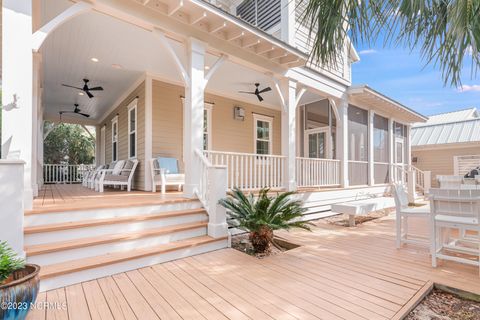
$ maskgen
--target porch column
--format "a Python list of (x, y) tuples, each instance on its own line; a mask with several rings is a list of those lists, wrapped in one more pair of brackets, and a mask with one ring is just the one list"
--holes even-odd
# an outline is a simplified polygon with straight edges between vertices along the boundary
[(185, 181), (184, 192), (186, 196), (190, 197), (194, 196), (195, 189), (200, 179), (199, 175), (200, 169), (194, 160), (194, 155), (195, 149), (203, 150), (203, 124), (204, 102), (204, 84), (205, 78), (204, 71), (206, 44), (194, 38), (190, 38), (187, 42), (187, 72), (189, 75), (186, 80), (185, 93), (184, 116), (183, 147), (183, 153), (185, 168)]
[(338, 115), (336, 142), (337, 154), (338, 159), (341, 160), (340, 166), (340, 181), (341, 187), (345, 188), (349, 186), (348, 153), (349, 144), (348, 143), (348, 97), (346, 93), (337, 105)]
[(374, 132), (374, 118), (375, 114), (373, 110), (369, 110), (368, 115), (368, 185), (370, 186), (374, 185)]
[(153, 132), (153, 100), (152, 96), (153, 92), (152, 85), (153, 87), (153, 81), (151, 76), (147, 74), (145, 81), (145, 129), (145, 139), (144, 162), (144, 191), (152, 191), (152, 180), (151, 175), (150, 160), (153, 156), (153, 140), (152, 136)]
[(391, 183), (395, 182), (394, 176), (396, 173), (396, 171), (393, 166), (394, 162), (394, 146), (395, 148), (394, 142), (393, 119), (389, 118), (388, 119), (388, 135), (389, 155), (389, 168), (390, 166), (389, 173), (389, 179)]
[(410, 167), (411, 163), (411, 125), (406, 125), (406, 140), (405, 138), (406, 151), (407, 151), (405, 156), (407, 157), (406, 162)]
[(36, 147), (35, 134), (34, 130), (37, 119), (33, 109), (35, 97), (33, 97), (33, 69), (32, 46), (32, 0), (3, 0), (2, 27), (2, 80), (3, 102), (2, 129), (2, 149), (7, 154), (2, 154), (2, 158), (19, 159), (25, 161), (23, 186), (24, 192), (24, 209), (31, 209), (33, 201), (35, 178), (34, 171), (34, 151)]
[(293, 191), (297, 189), (296, 176), (296, 110), (297, 100), (296, 98), (297, 82), (288, 79), (282, 80), (282, 89), (284, 101), (284, 105), (282, 111), (281, 124), (282, 155), (286, 157), (285, 161), (284, 176), (284, 186), (287, 191)]

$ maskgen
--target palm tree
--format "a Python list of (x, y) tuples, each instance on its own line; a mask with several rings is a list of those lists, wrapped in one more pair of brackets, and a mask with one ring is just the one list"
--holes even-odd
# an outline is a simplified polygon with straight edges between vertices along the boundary
[(422, 57), (428, 65), (432, 63), (441, 70), (444, 83), (457, 86), (461, 84), (460, 79), (465, 57), (472, 60), (472, 77), (480, 67), (480, 1), (476, 0), (356, 0), (300, 0), (300, 4), (305, 7), (302, 16), (301, 21), (310, 31), (312, 49), (311, 58), (313, 63), (328, 65), (334, 65), (337, 58), (336, 54), (351, 40), (355, 45), (361, 42), (372, 43), (378, 40), (380, 36), (384, 37), (384, 45), (392, 44), (404, 46), (412, 50), (419, 49)]
[(294, 227), (310, 230), (310, 223), (298, 220), (306, 210), (302, 205), (302, 201), (290, 199), (293, 192), (286, 192), (273, 197), (268, 196), (269, 189), (261, 189), (257, 198), (252, 192), (247, 196), (239, 189), (234, 189), (232, 196), (219, 201), (219, 204), (225, 207), (229, 212), (232, 226), (240, 229), (249, 232), (249, 238), (256, 253), (262, 253), (268, 251), (272, 243), (275, 245), (273, 238), (273, 231), (282, 229), (287, 230)]

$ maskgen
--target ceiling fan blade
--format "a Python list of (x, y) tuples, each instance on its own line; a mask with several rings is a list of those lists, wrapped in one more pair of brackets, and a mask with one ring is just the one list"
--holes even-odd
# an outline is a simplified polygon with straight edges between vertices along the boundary
[(83, 88), (78, 87), (65, 84), (62, 84), (62, 86), (72, 88), (79, 90), (83, 90)]
[(93, 98), (95, 96), (91, 93), (89, 92), (91, 91), (87, 90), (85, 91), (87, 95), (89, 98)]
[(70, 113), (77, 113), (73, 111), (60, 111), (59, 113), (61, 114)]
[(272, 90), (271, 87), (267, 87), (259, 91), (259, 94), (271, 91)]
[(259, 101), (262, 102), (264, 99), (258, 94), (256, 95)]
[(240, 91), (238, 91), (239, 93), (252, 94), (257, 94), (254, 92)]
[(78, 112), (77, 114), (81, 115), (88, 118), (89, 116), (90, 118), (90, 115), (85, 113)]
[(97, 87), (89, 88), (88, 91), (102, 91), (104, 90), (103, 87), (99, 86)]

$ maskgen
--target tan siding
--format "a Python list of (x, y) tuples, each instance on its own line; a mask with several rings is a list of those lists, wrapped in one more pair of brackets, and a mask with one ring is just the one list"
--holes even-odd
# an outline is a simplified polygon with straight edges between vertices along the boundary
[(417, 163), (411, 163), (415, 166), (424, 171), (431, 171), (432, 177), (432, 186), (437, 187), (436, 178), (437, 175), (454, 175), (454, 162), (453, 160), (454, 156), (463, 155), (468, 155), (475, 154), (479, 152), (479, 147), (469, 147), (467, 148), (439, 149), (435, 150), (412, 150), (412, 157), (417, 157)]
[[(214, 104), (212, 112), (212, 150), (253, 153), (254, 149), (253, 113), (269, 116), (273, 117), (273, 154), (281, 154), (281, 112), (274, 110), (206, 93), (205, 100)], [(184, 88), (182, 87), (158, 81), (153, 81), (153, 156), (169, 156), (182, 160), (183, 108), (181, 98), (184, 93)], [(233, 119), (233, 109), (237, 104), (245, 108), (245, 121), (238, 121)]]
[(137, 110), (137, 158), (139, 162), (134, 179), (134, 188), (140, 190), (144, 190), (144, 170), (145, 166), (144, 162), (145, 140), (145, 84), (144, 82), (131, 92), (125, 100), (121, 102), (113, 112), (112, 111), (105, 120), (106, 128), (106, 143), (105, 158), (107, 163), (112, 162), (112, 124), (111, 120), (118, 114), (118, 128), (119, 132), (118, 143), (118, 152), (119, 160), (128, 159), (128, 114), (127, 105), (138, 95)]

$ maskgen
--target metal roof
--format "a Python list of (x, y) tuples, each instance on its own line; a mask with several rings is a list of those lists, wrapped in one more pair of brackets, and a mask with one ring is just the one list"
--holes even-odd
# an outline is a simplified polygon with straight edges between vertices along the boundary
[(467, 109), (450, 112), (429, 116), (427, 122), (423, 123), (418, 123), (413, 126), (417, 127), (436, 124), (442, 124), (461, 121), (473, 119), (480, 118), (480, 116), (476, 108)]
[(454, 122), (450, 121), (446, 123), (428, 124), (427, 125), (423, 124), (413, 127), (411, 131), (411, 142), (412, 146), (421, 146), (445, 144), (459, 143), (480, 142), (480, 117), (457, 121)]

